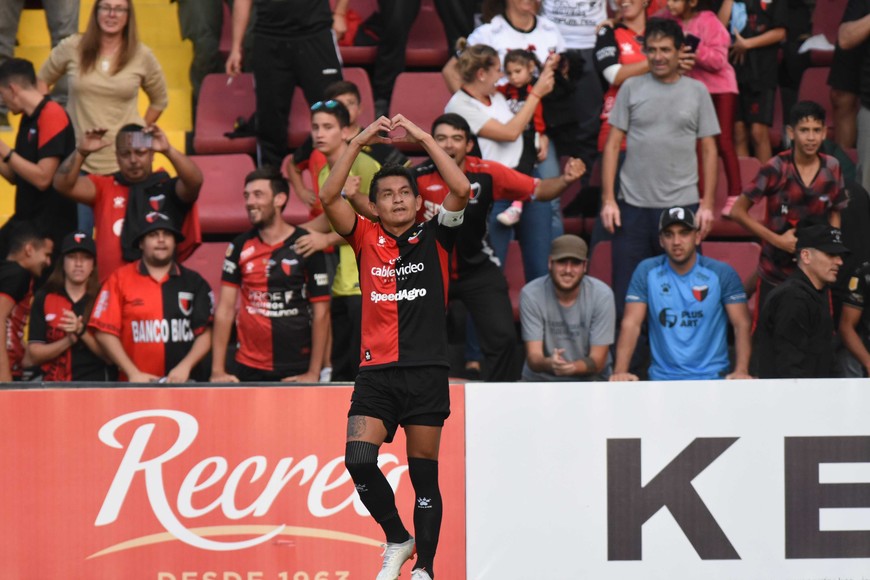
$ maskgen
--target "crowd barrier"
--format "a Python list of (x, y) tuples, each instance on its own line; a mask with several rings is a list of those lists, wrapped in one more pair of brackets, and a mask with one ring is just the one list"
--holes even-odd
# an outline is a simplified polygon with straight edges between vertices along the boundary
[[(444, 580), (533, 579), (858, 580), (870, 577), (870, 387), (867, 380), (606, 383), (467, 384), (451, 386), (452, 408), (441, 446), (440, 476), (445, 508), (435, 574)], [(343, 464), (344, 428), (351, 387), (178, 387), (0, 390), (2, 522), (0, 577), (13, 579), (274, 580), (369, 580), (379, 569), (382, 535), (359, 501)], [(402, 517), (410, 528), (414, 501), (401, 434), (381, 451), (380, 465), (394, 488)]]

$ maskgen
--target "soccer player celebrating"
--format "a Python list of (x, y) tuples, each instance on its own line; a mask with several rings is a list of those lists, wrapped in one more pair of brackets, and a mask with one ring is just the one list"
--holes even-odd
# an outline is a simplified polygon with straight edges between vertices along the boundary
[[(380, 445), (391, 441), (399, 424), (406, 430), (409, 475), (417, 497), (430, 500), (415, 503), (414, 519), (418, 557), (411, 580), (431, 580), (442, 515), (437, 462), (442, 426), (449, 413), (449, 398), (446, 317), (448, 262), (470, 193), (470, 183), (458, 166), (429, 135), (400, 114), (391, 119), (382, 116), (354, 138), (338, 160), (320, 191), (321, 203), (336, 232), (345, 237), (357, 256), (363, 301), (362, 316), (361, 363), (348, 416), (345, 463), (363, 503), (385, 532), (386, 542), (383, 566), (376, 580), (397, 580), (402, 565), (414, 554), (415, 543), (398, 516), (393, 492), (376, 462)], [(379, 218), (378, 224), (360, 216), (339, 196), (355, 159), (365, 145), (394, 142), (402, 140), (421, 144), (435, 164), (450, 192), (436, 217), (425, 223), (414, 223), (421, 203), (413, 174), (403, 167), (385, 166), (373, 177), (369, 196), (371, 212)], [(403, 138), (381, 137), (379, 132), (405, 131)]]

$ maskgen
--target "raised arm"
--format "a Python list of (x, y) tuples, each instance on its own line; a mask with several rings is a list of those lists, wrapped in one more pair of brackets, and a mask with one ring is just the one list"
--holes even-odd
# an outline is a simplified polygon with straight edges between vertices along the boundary
[(426, 152), (435, 164), (438, 171), (448, 188), (449, 193), (441, 204), (443, 208), (449, 211), (461, 211), (466, 207), (470, 194), (470, 182), (458, 165), (435, 141), (433, 137), (399, 113), (391, 120), (393, 128), (403, 128), (406, 132), (404, 140), (422, 145)]
[(555, 198), (562, 194), (570, 184), (578, 180), (585, 174), (586, 170), (585, 164), (582, 160), (575, 158), (569, 158), (561, 176), (539, 180), (536, 186), (534, 194), (535, 199), (539, 201), (547, 201)]
[(53, 181), (53, 186), (60, 194), (72, 199), (77, 202), (92, 205), (96, 197), (96, 187), (88, 178), (80, 175), (82, 166), (87, 156), (110, 145), (109, 141), (105, 139), (106, 129), (99, 128), (87, 130), (80, 140), (75, 151), (71, 154), (61, 163), (56, 172)]
[(156, 124), (146, 128), (145, 132), (151, 134), (153, 138), (152, 148), (154, 152), (162, 153), (172, 164), (176, 171), (178, 178), (176, 185), (176, 193), (181, 200), (189, 204), (197, 200), (204, 179), (201, 170), (190, 158), (171, 146), (164, 132)]
[(341, 192), (344, 187), (354, 162), (364, 146), (376, 143), (391, 143), (390, 138), (379, 136), (381, 132), (388, 133), (392, 128), (392, 123), (385, 117), (380, 117), (356, 136), (349, 144), (347, 148), (332, 167), (326, 181), (320, 189), (319, 196), (325, 213), (335, 231), (341, 235), (349, 234), (355, 227), (357, 215), (353, 208), (342, 199)]

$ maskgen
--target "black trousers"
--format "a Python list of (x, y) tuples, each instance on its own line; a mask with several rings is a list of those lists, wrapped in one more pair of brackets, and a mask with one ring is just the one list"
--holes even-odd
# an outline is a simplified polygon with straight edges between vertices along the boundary
[(519, 379), (522, 361), (515, 357), (517, 338), (506, 280), (499, 268), (489, 261), (469, 271), (463, 271), (458, 280), (451, 281), (449, 292), (450, 299), (460, 300), (465, 306), (473, 321), (484, 357), (483, 378), (488, 381), (515, 381)]
[(288, 152), (288, 125), (291, 102), (295, 88), (300, 85), (309, 104), (322, 100), (323, 91), (329, 84), (342, 79), (341, 66), (331, 30), (327, 29), (316, 34), (288, 39), (280, 39), (260, 36), (255, 38), (254, 47), (253, 69), (255, 80), (257, 120), (257, 136), (260, 166), (267, 164), (278, 167)]
[(345, 296), (339, 297), (333, 296), (331, 300), (332, 349), (331, 357), (332, 365), (332, 381), (354, 381), (358, 373), (360, 361), (361, 324), (362, 300), (361, 296)]

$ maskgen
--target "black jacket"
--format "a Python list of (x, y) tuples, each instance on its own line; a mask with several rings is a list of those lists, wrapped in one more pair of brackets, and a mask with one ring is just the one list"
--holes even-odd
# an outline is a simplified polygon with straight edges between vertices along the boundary
[(801, 378), (832, 377), (834, 369), (833, 326), (827, 289), (818, 291), (801, 270), (797, 268), (788, 279), (770, 292), (761, 310), (756, 331), (754, 353), (757, 363), (757, 371), (760, 378)]

